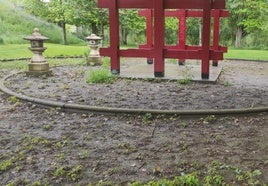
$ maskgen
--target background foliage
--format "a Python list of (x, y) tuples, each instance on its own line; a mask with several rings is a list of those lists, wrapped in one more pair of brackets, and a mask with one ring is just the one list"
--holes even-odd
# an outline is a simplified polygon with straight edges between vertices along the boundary
[[(41, 0), (0, 0), (0, 22), (1, 28), (0, 43), (17, 43), (16, 38), (14, 42), (11, 32), (19, 32), (30, 33), (35, 24), (42, 30), (44, 34), (51, 38), (51, 42), (65, 44), (82, 42), (74, 39), (73, 35), (83, 40), (83, 38), (91, 33), (95, 33), (103, 37), (105, 42), (109, 41), (108, 13), (107, 9), (101, 9), (97, 8), (97, 0), (51, 0), (48, 2)], [(221, 43), (233, 47), (242, 48), (268, 49), (268, 5), (267, 0), (227, 0), (227, 8), (230, 12), (230, 18), (221, 20)], [(145, 19), (137, 16), (137, 10), (120, 10), (120, 24), (121, 22), (120, 33), (121, 43), (125, 45), (136, 45), (145, 42)], [(200, 19), (196, 18), (188, 18), (187, 23), (187, 44), (199, 44), (200, 40)], [(166, 18), (166, 44), (177, 44), (177, 38), (178, 20), (174, 18)], [(21, 27), (20, 25), (26, 25), (26, 29)], [(30, 14), (23, 13), (23, 10)], [(14, 6), (11, 2), (15, 3)], [(14, 14), (14, 8), (16, 13)], [(10, 11), (13, 11), (12, 15)], [(48, 33), (53, 32), (54, 34)]]
[[(57, 25), (48, 22), (33, 15), (23, 12), (22, 5), (18, 3), (14, 4), (7, 0), (0, 0), (0, 44), (28, 43), (29, 42), (22, 39), (27, 35), (29, 35), (33, 32), (33, 28), (37, 27), (41, 30), (42, 34), (50, 38), (48, 42), (57, 43), (62, 43), (62, 37), (60, 29)], [(71, 44), (84, 42), (72, 35), (68, 34), (69, 41), (67, 43)]]

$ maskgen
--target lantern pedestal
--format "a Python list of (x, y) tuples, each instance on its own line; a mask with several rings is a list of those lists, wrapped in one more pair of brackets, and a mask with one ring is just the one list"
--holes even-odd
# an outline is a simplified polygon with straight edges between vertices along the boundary
[(100, 54), (98, 50), (99, 46), (99, 42), (101, 39), (101, 37), (99, 37), (96, 35), (95, 34), (91, 34), (91, 35), (85, 38), (88, 42), (88, 43), (90, 50), (89, 56), (87, 60), (87, 65), (102, 65), (102, 62)]
[(96, 56), (89, 56), (87, 61), (87, 65), (102, 65), (102, 61), (100, 56), (98, 57), (99, 56), (94, 57)]
[(52, 75), (52, 70), (50, 70), (49, 65), (46, 61), (45, 63), (29, 63), (28, 66), (28, 72), (27, 70), (26, 75), (31, 76), (35, 76), (50, 75), (48, 76)]
[(41, 35), (38, 28), (35, 28), (33, 34), (24, 38), (25, 40), (29, 40), (31, 43), (31, 47), (29, 47), (29, 51), (30, 49), (33, 53), (33, 55), (28, 66), (28, 70), (26, 73), (26, 75), (31, 76), (37, 76), (48, 75), (52, 75), (52, 70), (50, 70), (49, 65), (49, 64), (46, 60), (43, 55), (43, 52), (48, 48), (44, 47), (43, 46), (43, 42), (46, 40), (48, 40), (48, 38)]

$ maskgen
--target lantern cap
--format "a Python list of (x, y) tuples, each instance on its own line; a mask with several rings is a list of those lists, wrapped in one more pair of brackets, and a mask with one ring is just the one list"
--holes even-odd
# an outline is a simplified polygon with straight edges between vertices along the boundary
[(96, 34), (92, 34), (84, 39), (89, 40), (101, 40), (102, 38), (96, 35)]
[(41, 35), (41, 34), (38, 28), (34, 28), (34, 30), (32, 31), (34, 31), (32, 35), (24, 37), (25, 40), (41, 40), (39, 41), (43, 40), (47, 40), (50, 39), (46, 37)]

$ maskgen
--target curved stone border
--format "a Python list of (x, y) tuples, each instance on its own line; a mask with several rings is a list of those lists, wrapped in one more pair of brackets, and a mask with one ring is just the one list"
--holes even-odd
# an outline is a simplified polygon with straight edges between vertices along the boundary
[[(69, 59), (67, 58), (74, 59), (83, 58), (83, 56), (56, 56), (52, 57), (44, 57), (47, 59)], [(5, 62), (20, 61), (29, 60), (32, 58), (28, 58), (26, 57), (24, 58), (14, 58), (0, 59), (0, 62)]]
[(23, 72), (12, 73), (12, 74), (8, 75), (0, 80), (0, 90), (9, 95), (14, 96), (22, 100), (49, 107), (54, 107), (75, 112), (90, 112), (107, 113), (111, 113), (134, 114), (142, 114), (149, 113), (153, 114), (178, 115), (186, 115), (190, 116), (205, 115), (219, 115), (242, 114), (248, 114), (255, 113), (268, 112), (268, 107), (249, 108), (235, 109), (228, 109), (214, 110), (210, 109), (206, 110), (167, 110), (145, 109), (132, 109), (124, 108), (106, 107), (102, 107), (83, 105), (77, 104), (67, 103), (56, 101), (46, 100), (32, 97), (17, 93), (7, 88), (4, 83), (7, 79), (15, 75), (21, 73), (25, 73)]
[[(16, 61), (29, 60), (32, 58), (28, 58), (26, 57), (24, 58), (14, 58), (0, 59), (0, 62), (9, 62)], [(223, 60), (238, 61), (242, 61), (257, 62), (268, 62), (267, 60), (259, 60), (243, 59), (227, 58)], [(73, 59), (78, 58), (83, 58), (83, 56), (55, 56), (53, 57), (46, 57), (46, 59), (63, 59), (72, 58), (70, 59), (75, 58)]]

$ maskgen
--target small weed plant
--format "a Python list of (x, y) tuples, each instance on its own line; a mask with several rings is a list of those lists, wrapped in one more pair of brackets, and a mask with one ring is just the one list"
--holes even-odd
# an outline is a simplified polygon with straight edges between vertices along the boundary
[(153, 115), (151, 113), (147, 113), (143, 115), (142, 118), (141, 118), (143, 123), (148, 123), (153, 120)]
[(116, 78), (115, 76), (110, 73), (107, 69), (100, 68), (96, 70), (90, 70), (87, 74), (87, 75), (86, 79), (87, 83), (104, 83), (109, 84), (114, 82)]
[(66, 179), (74, 182), (79, 180), (83, 166), (82, 165), (78, 165), (74, 167), (62, 166), (58, 167), (53, 173), (53, 177), (54, 176), (57, 178), (61, 177), (62, 178), (66, 178)]
[(10, 104), (15, 106), (19, 106), (21, 103), (19, 99), (15, 96), (12, 96), (8, 98), (9, 105)]
[(195, 173), (191, 173), (193, 174), (188, 174), (176, 177), (173, 180), (163, 179), (156, 181), (151, 181), (147, 183), (143, 183), (135, 182), (130, 185), (133, 186), (175, 186), (173, 185), (182, 186), (200, 186), (202, 185), (200, 180), (198, 178)]
[(231, 83), (227, 80), (225, 81), (224, 82), (224, 86), (226, 87), (230, 87), (231, 85)]
[(1, 171), (5, 171), (8, 170), (12, 165), (12, 161), (11, 160), (7, 160), (5, 161), (1, 161), (0, 164), (0, 173)]
[(261, 175), (262, 174), (260, 170), (246, 171), (241, 170), (236, 167), (229, 166), (215, 161), (212, 162), (212, 163), (208, 165), (205, 175), (203, 175), (199, 172), (195, 172), (188, 174), (182, 174), (181, 176), (177, 176), (171, 179), (162, 179), (155, 181), (150, 181), (146, 183), (134, 182), (130, 185), (133, 186), (173, 186), (173, 185), (180, 186), (224, 186), (229, 185), (228, 179), (227, 178), (225, 174), (228, 173), (228, 177), (233, 179), (232, 180), (232, 184), (230, 185), (255, 185), (266, 186), (266, 184), (265, 184), (259, 180), (259, 179)]
[(218, 118), (214, 115), (210, 115), (206, 117), (203, 122), (205, 124), (207, 124), (215, 122), (217, 119)]
[(190, 72), (191, 68), (188, 66), (186, 66), (184, 71), (183, 72), (183, 79), (181, 79), (178, 81), (179, 85), (184, 84), (190, 84), (192, 82), (193, 78), (193, 76)]

